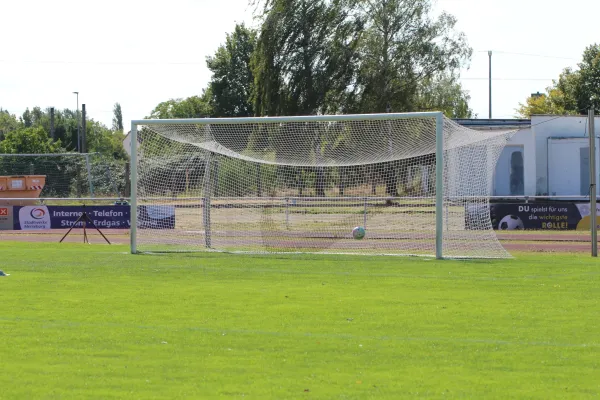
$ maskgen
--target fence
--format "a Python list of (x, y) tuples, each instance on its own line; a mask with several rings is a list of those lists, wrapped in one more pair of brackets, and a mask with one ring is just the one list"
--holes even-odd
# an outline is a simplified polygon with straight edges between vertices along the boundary
[[(55, 199), (71, 199), (108, 197), (121, 198), (129, 195), (129, 177), (127, 161), (103, 157), (98, 153), (62, 153), (60, 154), (0, 154), (0, 176), (19, 176), (36, 175), (45, 176), (45, 184), (39, 196), (40, 198)], [(4, 197), (0, 191), (0, 198)]]

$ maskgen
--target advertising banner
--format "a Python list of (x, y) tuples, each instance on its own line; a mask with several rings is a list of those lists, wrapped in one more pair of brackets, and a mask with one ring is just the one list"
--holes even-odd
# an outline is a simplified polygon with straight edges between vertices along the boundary
[[(75, 224), (85, 210), (88, 216), (99, 229), (129, 229), (131, 225), (130, 212), (130, 205), (111, 205), (109, 206), (52, 206), (0, 206), (0, 229), (31, 230), (68, 229), (72, 227), (79, 228), (83, 226), (82, 222)], [(138, 227), (150, 229), (175, 229), (175, 207), (170, 205), (158, 205), (156, 206), (138, 206)]]
[[(84, 207), (80, 206), (14, 206), (14, 220), (13, 229), (18, 230), (37, 230), (78, 228), (82, 226), (82, 222), (75, 223), (84, 211)], [(86, 206), (85, 210), (88, 216), (99, 229), (130, 229), (130, 206)]]
[(171, 205), (156, 205), (154, 206), (140, 206), (138, 209), (138, 220), (137, 227), (143, 229), (175, 229), (175, 207)]
[(0, 230), (12, 230), (13, 228), (13, 207), (11, 206), (4, 206), (0, 205)]
[[(555, 202), (553, 203), (531, 203), (527, 204), (501, 203), (490, 205), (490, 214), (493, 228), (499, 230), (590, 230), (590, 203), (581, 203)], [(598, 208), (598, 215), (600, 215), (600, 205)]]

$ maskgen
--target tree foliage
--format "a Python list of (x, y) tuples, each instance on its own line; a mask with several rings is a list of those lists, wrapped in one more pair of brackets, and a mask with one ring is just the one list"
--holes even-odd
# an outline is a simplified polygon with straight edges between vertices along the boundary
[(339, 0), (270, 0), (265, 3), (265, 13), (259, 36), (253, 63), (255, 82), (254, 103), (256, 111), (259, 115), (308, 115), (336, 111), (334, 100), (343, 95), (352, 81), (361, 23), (353, 14), (351, 9), (346, 2)]
[(251, 65), (251, 60), (256, 44), (256, 32), (248, 28), (243, 24), (237, 24), (232, 34), (227, 34), (225, 43), (218, 48), (214, 56), (207, 57), (207, 65), (212, 74), (208, 92), (213, 115), (217, 117), (243, 117), (255, 115), (251, 98), (254, 81), (254, 76)]
[(57, 153), (63, 150), (60, 144), (60, 141), (56, 142), (52, 141), (42, 127), (38, 126), (39, 127), (25, 127), (19, 128), (6, 134), (4, 138), (0, 143), (0, 153), (11, 154), (18, 154)]
[(212, 113), (212, 109), (210, 105), (210, 91), (205, 91), (202, 96), (193, 96), (183, 99), (170, 99), (157, 105), (152, 111), (149, 118), (156, 119), (191, 118), (204, 118), (210, 116)]
[(464, 34), (455, 31), (456, 18), (444, 13), (434, 20), (429, 15), (431, 11), (431, 0), (361, 0), (358, 4), (366, 22), (365, 32), (360, 48), (360, 67), (357, 79), (357, 87), (360, 92), (359, 109), (363, 112), (408, 112), (420, 110), (418, 95), (420, 91), (430, 92), (435, 87), (443, 88), (441, 95), (457, 95), (464, 101), (461, 89), (447, 93), (448, 85), (431, 86), (436, 77), (443, 74), (454, 75), (470, 59), (472, 52), (466, 41)]
[(113, 108), (113, 114), (112, 127), (113, 131), (118, 132), (123, 132), (124, 127), (123, 124), (123, 118), (122, 111), (120, 103), (116, 102)]
[(536, 114), (578, 114), (585, 115), (591, 107), (600, 111), (600, 44), (594, 44), (587, 47), (582, 56), (582, 60), (578, 65), (579, 69), (565, 68), (557, 80), (553, 80), (553, 84), (546, 88), (546, 92), (540, 96), (529, 96), (524, 103), (520, 103), (516, 110), (519, 117), (528, 118)]
[(465, 92), (455, 76), (449, 76), (444, 74), (436, 77), (424, 79), (419, 85), (416, 95), (416, 108), (420, 111), (442, 111), (446, 117), (459, 119), (468, 118), (474, 118), (473, 112), (469, 107), (470, 96)]
[(0, 108), (0, 141), (4, 139), (5, 135), (9, 132), (16, 130), (18, 126), (18, 122), (16, 116), (11, 114), (6, 110)]
[[(0, 110), (0, 140), (1, 152), (14, 153), (36, 153), (70, 152), (76, 150), (77, 128), (76, 110), (67, 109), (54, 111), (54, 119), (55, 143), (50, 137), (50, 109), (43, 110), (39, 107), (33, 107), (30, 111), (29, 107), (18, 119), (4, 110)], [(87, 119), (86, 124), (88, 151), (93, 153), (98, 152), (105, 156), (119, 160), (124, 160), (128, 158), (122, 144), (124, 137), (123, 132), (113, 132), (101, 123), (92, 119)]]

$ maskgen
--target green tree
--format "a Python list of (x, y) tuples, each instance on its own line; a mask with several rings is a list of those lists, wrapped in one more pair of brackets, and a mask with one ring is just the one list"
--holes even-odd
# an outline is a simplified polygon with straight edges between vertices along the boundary
[(123, 120), (122, 111), (120, 103), (116, 102), (114, 106), (113, 111), (112, 129), (116, 132), (123, 132), (124, 129), (123, 124)]
[(17, 154), (57, 153), (65, 150), (60, 146), (60, 141), (54, 142), (49, 138), (45, 130), (41, 127), (28, 127), (26, 128), (19, 128), (6, 134), (4, 139), (0, 143), (0, 153)]
[(524, 118), (531, 118), (532, 115), (559, 115), (576, 114), (576, 113), (571, 106), (571, 110), (565, 109), (565, 104), (571, 103), (574, 104), (574, 99), (567, 95), (559, 89), (551, 87), (547, 89), (547, 93), (537, 95), (528, 97), (525, 103), (520, 103), (517, 109), (517, 117)]
[(23, 113), (20, 119), (21, 124), (25, 127), (31, 127), (33, 123), (33, 117), (28, 107)]
[(10, 114), (7, 110), (0, 109), (0, 141), (3, 140), (6, 134), (13, 131), (17, 129), (19, 124), (15, 116)]
[(251, 97), (253, 89), (254, 77), (251, 66), (251, 59), (254, 52), (256, 41), (256, 31), (246, 28), (244, 24), (237, 24), (233, 33), (227, 35), (225, 43), (218, 48), (213, 57), (207, 57), (207, 66), (213, 74), (209, 86), (210, 101), (214, 115), (218, 117), (239, 117), (252, 116), (254, 112)]
[[(347, 89), (352, 83), (361, 26), (349, 2), (342, 0), (267, 0), (264, 4), (261, 28), (252, 62), (255, 81), (253, 101), (255, 112), (259, 115), (311, 115), (338, 112), (346, 101)], [(295, 132), (297, 139), (293, 157), (314, 158), (318, 161), (323, 159), (330, 139), (325, 131), (308, 129), (300, 124)], [(274, 143), (277, 156), (289, 157), (290, 148), (277, 148), (277, 136), (287, 134), (276, 127), (266, 132), (258, 130), (250, 140), (251, 145), (263, 147), (269, 143)], [(322, 167), (311, 171), (299, 170), (297, 178), (301, 188), (306, 177), (314, 182), (316, 196), (325, 195), (326, 177)], [(257, 140), (256, 135), (263, 136), (262, 140)], [(271, 139), (264, 140), (265, 135)]]
[(474, 118), (473, 113), (469, 106), (470, 95), (463, 90), (456, 77), (444, 74), (433, 78), (428, 78), (422, 81), (419, 85), (416, 100), (416, 108), (420, 111), (442, 111), (447, 118)]
[(591, 107), (600, 110), (600, 45), (595, 44), (587, 47), (583, 53), (582, 60), (578, 65), (579, 69), (565, 68), (557, 80), (553, 80), (553, 84), (547, 88), (544, 94), (540, 96), (529, 96), (524, 103), (519, 103), (516, 116), (528, 118), (536, 114), (578, 114), (585, 115)]
[(431, 18), (431, 0), (359, 0), (366, 23), (366, 29), (360, 48), (361, 63), (357, 80), (359, 95), (359, 112), (384, 112), (388, 111), (403, 112), (417, 111), (419, 107), (418, 95), (420, 91), (428, 91), (420, 85), (429, 86), (439, 74), (457, 75), (458, 70), (471, 58), (472, 50), (468, 45), (464, 34), (455, 31), (456, 18), (443, 12), (436, 20)]
[(157, 105), (152, 111), (149, 118), (156, 119), (191, 118), (204, 118), (212, 115), (213, 111), (209, 100), (211, 96), (210, 91), (204, 91), (203, 96), (194, 96), (183, 99), (170, 99)]
[(254, 105), (256, 113), (260, 115), (307, 115), (330, 112), (340, 104), (339, 96), (346, 93), (346, 89), (351, 83), (360, 28), (360, 22), (356, 20), (347, 2), (340, 0), (266, 0), (264, 6), (263, 19), (255, 53), (252, 61), (255, 80)]
[(124, 133), (121, 131), (113, 131), (100, 122), (91, 119), (86, 121), (87, 143), (89, 152), (94, 153), (99, 153), (106, 157), (117, 160), (125, 160), (129, 158), (123, 146), (123, 141), (125, 137)]
[(578, 79), (575, 80), (575, 85), (574, 96), (577, 103), (577, 107), (581, 114), (585, 114), (591, 107), (598, 111), (600, 110), (600, 44), (594, 44), (587, 47), (583, 54), (582, 61), (578, 64), (579, 68)]

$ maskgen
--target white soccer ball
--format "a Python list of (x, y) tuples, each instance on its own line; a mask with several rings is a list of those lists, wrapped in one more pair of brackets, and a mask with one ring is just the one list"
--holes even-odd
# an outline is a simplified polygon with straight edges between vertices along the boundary
[(362, 227), (355, 227), (352, 231), (353, 238), (358, 240), (363, 239), (366, 233), (365, 229)]
[(523, 230), (524, 228), (524, 224), (522, 220), (517, 216), (513, 215), (506, 215), (506, 216), (502, 218), (498, 226), (499, 230)]

